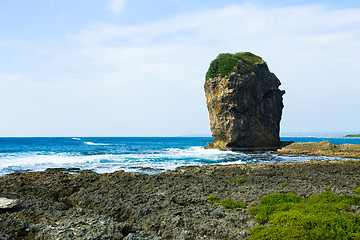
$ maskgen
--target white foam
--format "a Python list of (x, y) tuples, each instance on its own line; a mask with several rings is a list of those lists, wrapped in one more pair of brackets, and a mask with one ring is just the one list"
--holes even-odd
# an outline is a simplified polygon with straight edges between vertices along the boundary
[(78, 138), (71, 138), (74, 140), (79, 140), (80, 141), (82, 139)]
[(225, 162), (217, 163), (220, 165), (234, 165), (243, 164), (247, 163), (241, 160), (237, 160), (239, 161), (229, 162)]
[(220, 150), (216, 149), (209, 149), (202, 147), (191, 147), (186, 149), (172, 148), (167, 150), (168, 152), (166, 155), (174, 157), (191, 158), (202, 158), (212, 160), (218, 160), (222, 158), (227, 156), (230, 157), (236, 157), (245, 156), (245, 154), (239, 152), (227, 151)]
[[(48, 168), (59, 167), (77, 167), (83, 169), (91, 169), (99, 173), (107, 173), (119, 170), (132, 171), (139, 171), (143, 167), (148, 167), (156, 169), (171, 170), (181, 166), (195, 165), (199, 166), (203, 165), (218, 164), (242, 164), (244, 159), (248, 156), (242, 153), (227, 151), (222, 151), (214, 149), (208, 149), (201, 147), (190, 147), (185, 149), (177, 148), (171, 148), (160, 151), (154, 153), (150, 152), (138, 152), (123, 154), (78, 155), (70, 153), (46, 153), (42, 152), (20, 153), (0, 153), (0, 175), (16, 171), (21, 171), (29, 169), (33, 171), (42, 171)], [(85, 144), (92, 145), (103, 145), (103, 143), (86, 142)]]
[(98, 146), (102, 146), (109, 145), (111, 144), (100, 143), (86, 142), (84, 142), (84, 144)]
[[(97, 157), (96, 155), (92, 156), (78, 156), (64, 153), (52, 154), (30, 153), (26, 154), (14, 154), (6, 156), (1, 156), (0, 167), (1, 168), (8, 166), (19, 166), (30, 167), (38, 165), (51, 164), (55, 164), (59, 165), (63, 164), (67, 164), (82, 163), (89, 162), (89, 158)], [(92, 159), (93, 161), (96, 160)]]

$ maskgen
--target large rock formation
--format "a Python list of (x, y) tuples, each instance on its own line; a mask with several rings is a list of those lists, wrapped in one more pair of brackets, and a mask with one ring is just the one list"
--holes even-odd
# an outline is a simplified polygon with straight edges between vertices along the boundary
[(260, 57), (248, 52), (243, 53), (231, 54), (220, 54), (216, 59), (211, 62), (210, 67), (206, 75), (205, 90), (213, 140), (209, 147), (221, 149), (240, 150), (258, 150), (275, 149), (280, 146), (280, 141), (279, 132), (283, 106), (282, 97), (285, 92), (278, 89), (281, 84), (279, 80), (274, 74), (270, 72), (266, 63)]

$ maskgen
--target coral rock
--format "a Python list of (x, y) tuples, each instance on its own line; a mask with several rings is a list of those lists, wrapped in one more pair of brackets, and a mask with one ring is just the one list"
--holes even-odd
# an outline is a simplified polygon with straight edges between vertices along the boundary
[(328, 141), (323, 141), (321, 142), (295, 143), (293, 143), (283, 148), (277, 150), (276, 154), (290, 154), (303, 155), (324, 156), (338, 157), (351, 158), (360, 158), (360, 144), (345, 144), (337, 145), (333, 144)]
[(18, 199), (11, 199), (0, 197), (0, 209), (8, 209), (18, 206), (20, 204), (20, 200)]

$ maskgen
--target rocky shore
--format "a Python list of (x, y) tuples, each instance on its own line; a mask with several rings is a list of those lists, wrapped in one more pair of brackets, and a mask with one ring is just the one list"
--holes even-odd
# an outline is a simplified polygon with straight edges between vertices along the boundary
[(337, 145), (333, 144), (328, 141), (323, 141), (321, 142), (295, 143), (290, 144), (282, 148), (277, 150), (276, 154), (290, 154), (303, 155), (324, 156), (338, 157), (347, 158), (360, 158), (360, 144), (345, 144)]
[[(337, 194), (353, 194), (353, 190), (360, 186), (360, 160), (338, 160), (336, 161), (317, 161), (294, 163), (223, 166), (187, 167), (168, 172), (151, 175), (119, 171), (111, 174), (97, 174), (90, 171), (81, 171), (74, 169), (50, 169), (44, 172), (15, 173), (9, 176), (0, 178), (0, 197), (20, 200), (21, 204), (14, 208), (0, 210), (0, 239), (168, 239), (248, 239), (249, 229), (256, 225), (253, 216), (247, 214), (247, 209), (238, 211), (207, 203), (207, 196), (212, 195), (220, 199), (229, 199), (245, 202), (248, 207), (259, 203), (259, 197), (272, 193), (285, 193), (294, 192), (303, 197), (321, 193), (328, 189)], [(231, 180), (245, 178), (249, 182), (237, 183)]]

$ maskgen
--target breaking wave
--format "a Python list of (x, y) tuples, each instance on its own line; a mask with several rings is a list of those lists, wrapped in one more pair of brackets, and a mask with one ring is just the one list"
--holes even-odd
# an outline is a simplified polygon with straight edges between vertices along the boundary
[[(279, 156), (268, 152), (263, 152), (245, 153), (212, 149), (208, 149), (203, 147), (209, 139), (207, 138), (77, 138), (0, 138), (0, 177), (13, 172), (32, 171), (43, 171), (49, 168), (71, 168), (90, 169), (100, 173), (107, 173), (119, 170), (153, 173), (174, 169), (178, 167), (193, 165), (198, 166), (217, 164), (221, 165), (240, 164), (274, 163), (285, 162), (307, 161), (315, 159), (324, 160), (335, 158), (306, 156), (284, 155)], [(156, 170), (149, 172), (143, 168), (154, 169)]]

